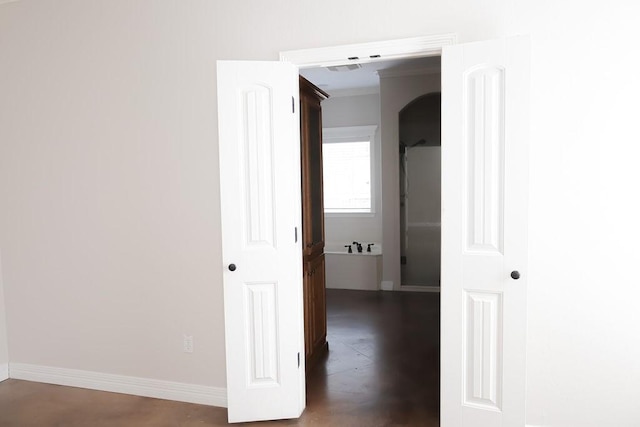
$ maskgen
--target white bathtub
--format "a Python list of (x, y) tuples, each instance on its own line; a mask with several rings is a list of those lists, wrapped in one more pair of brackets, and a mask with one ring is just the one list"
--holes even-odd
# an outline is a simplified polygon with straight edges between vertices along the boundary
[(363, 245), (363, 252), (358, 254), (357, 249), (353, 244), (353, 253), (348, 253), (348, 249), (344, 247), (346, 243), (327, 243), (325, 247), (326, 279), (326, 287), (333, 289), (370, 290), (375, 291), (380, 290), (381, 275), (382, 267), (382, 250), (379, 244), (372, 245), (372, 252), (366, 252), (366, 245)]

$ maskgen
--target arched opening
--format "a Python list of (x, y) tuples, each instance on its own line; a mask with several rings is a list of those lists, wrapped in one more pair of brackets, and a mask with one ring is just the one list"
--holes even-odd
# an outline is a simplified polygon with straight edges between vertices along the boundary
[(441, 170), (440, 166), (441, 156), (441, 93), (435, 92), (418, 97), (405, 106), (399, 113), (400, 191), (400, 206), (401, 280), (402, 286), (415, 286), (436, 288), (440, 287), (440, 220)]

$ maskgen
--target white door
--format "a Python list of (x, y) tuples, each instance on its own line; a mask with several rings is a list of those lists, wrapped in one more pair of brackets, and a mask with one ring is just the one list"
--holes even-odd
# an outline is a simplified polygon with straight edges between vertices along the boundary
[(519, 427), (525, 425), (525, 379), (527, 244), (529, 43), (526, 36), (508, 39), (444, 47), (442, 59), (442, 195), (441, 380), (441, 424), (445, 427)]
[(298, 238), (301, 234), (300, 155), (298, 105), (298, 70), (294, 65), (282, 62), (218, 61), (218, 112), (224, 282), (225, 330), (227, 370), (228, 416), (230, 422), (239, 422), (299, 417), (305, 406), (305, 385), (302, 286), (302, 248)]

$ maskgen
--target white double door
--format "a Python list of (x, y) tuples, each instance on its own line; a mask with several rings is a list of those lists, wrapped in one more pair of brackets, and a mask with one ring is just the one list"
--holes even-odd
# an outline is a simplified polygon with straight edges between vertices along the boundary
[[(447, 427), (507, 427), (524, 425), (527, 240), (528, 41), (525, 37), (445, 47), (442, 56), (442, 160), (441, 425)], [(218, 61), (218, 97), (224, 279), (225, 325), (229, 422), (237, 422), (300, 417), (305, 405), (305, 381), (302, 290), (300, 162), (298, 95), (298, 69), (286, 62)]]

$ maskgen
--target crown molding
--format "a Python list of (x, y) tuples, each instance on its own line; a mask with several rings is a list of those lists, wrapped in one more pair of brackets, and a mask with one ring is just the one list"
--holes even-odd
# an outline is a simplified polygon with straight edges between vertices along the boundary
[(360, 96), (378, 94), (381, 92), (379, 86), (372, 86), (370, 87), (364, 87), (344, 89), (338, 89), (329, 91), (330, 98), (347, 97)]

